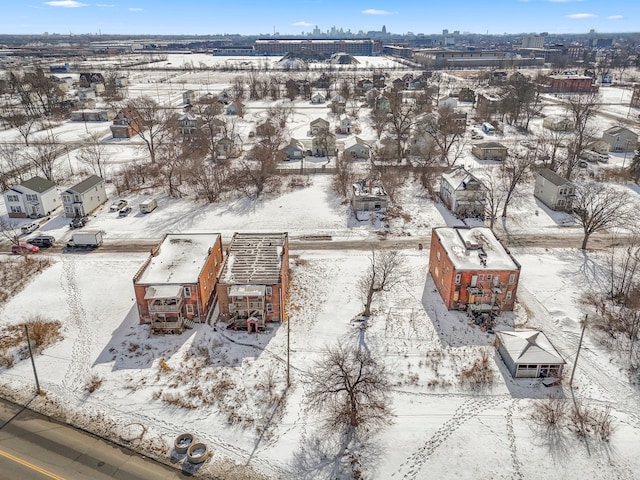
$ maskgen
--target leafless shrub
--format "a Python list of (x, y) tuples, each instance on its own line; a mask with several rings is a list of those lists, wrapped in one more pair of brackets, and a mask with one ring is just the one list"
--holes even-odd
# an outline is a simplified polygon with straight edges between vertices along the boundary
[(479, 358), (476, 358), (472, 366), (462, 371), (461, 376), (461, 382), (470, 384), (472, 386), (479, 387), (491, 385), (494, 383), (495, 378), (493, 369), (491, 368), (489, 351), (486, 349), (481, 350)]
[(549, 398), (535, 401), (533, 404), (532, 410), (529, 415), (529, 418), (542, 427), (551, 428), (558, 428), (563, 424), (567, 417), (568, 411), (566, 399), (555, 397), (551, 397)]
[(89, 379), (86, 384), (84, 389), (90, 393), (92, 393), (102, 386), (103, 381), (103, 377), (96, 374), (93, 374)]
[(173, 369), (169, 366), (164, 358), (159, 359), (158, 368), (161, 372), (166, 373), (171, 372)]
[(178, 392), (166, 392), (161, 395), (162, 401), (171, 405), (183, 408), (189, 409), (193, 409), (198, 408), (196, 404), (190, 401)]

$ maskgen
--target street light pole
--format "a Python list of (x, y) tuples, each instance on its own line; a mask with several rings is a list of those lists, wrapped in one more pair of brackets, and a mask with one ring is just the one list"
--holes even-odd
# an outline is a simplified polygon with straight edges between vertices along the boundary
[(36, 391), (39, 396), (41, 392), (35, 364), (34, 360), (31, 346), (30, 342), (28, 326), (26, 324), (25, 327), (26, 339), (27, 341), (29, 354), (31, 361), (35, 379), (36, 385)]

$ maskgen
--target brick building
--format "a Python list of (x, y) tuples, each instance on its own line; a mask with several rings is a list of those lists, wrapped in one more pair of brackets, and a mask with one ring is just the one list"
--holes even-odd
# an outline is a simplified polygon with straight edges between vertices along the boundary
[(483, 315), (493, 316), (504, 310), (509, 311), (513, 310), (521, 267), (487, 227), (463, 228), (441, 227), (432, 229), (429, 270), (438, 291), (448, 309), (466, 310), (472, 316), (477, 317)]

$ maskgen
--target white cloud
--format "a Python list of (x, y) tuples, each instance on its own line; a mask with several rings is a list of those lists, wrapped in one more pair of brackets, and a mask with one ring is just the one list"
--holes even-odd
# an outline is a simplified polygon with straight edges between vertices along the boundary
[(292, 24), (293, 26), (297, 26), (308, 27), (313, 26), (313, 24), (308, 22), (300, 21)]
[(568, 15), (565, 17), (572, 19), (580, 19), (597, 18), (597, 15), (588, 13), (577, 13), (579, 14), (574, 14)]
[(134, 12), (138, 12), (143, 10), (142, 8), (136, 7), (132, 7), (128, 8), (128, 11)]
[(363, 14), (374, 15), (390, 15), (394, 12), (384, 11), (386, 10), (371, 9), (367, 9), (362, 11)]
[(56, 0), (54, 1), (45, 2), (45, 4), (54, 7), (75, 8), (88, 6), (85, 4), (78, 2), (74, 0)]
[(607, 19), (612, 20), (617, 20), (625, 18), (622, 16), (624, 15), (610, 15), (612, 16), (608, 16)]

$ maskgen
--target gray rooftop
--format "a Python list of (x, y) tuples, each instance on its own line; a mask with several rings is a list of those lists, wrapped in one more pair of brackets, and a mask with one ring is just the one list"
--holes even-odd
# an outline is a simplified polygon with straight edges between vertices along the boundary
[(560, 186), (570, 183), (565, 179), (548, 168), (544, 168), (537, 173), (546, 180), (552, 183), (553, 185)]
[(103, 182), (105, 182), (103, 178), (96, 175), (91, 175), (91, 176), (68, 189), (68, 191), (72, 191), (78, 193), (83, 193), (98, 185)]
[(33, 191), (39, 193), (43, 193), (51, 189), (56, 187), (55, 183), (42, 177), (36, 176), (30, 179), (23, 182), (20, 185)]

